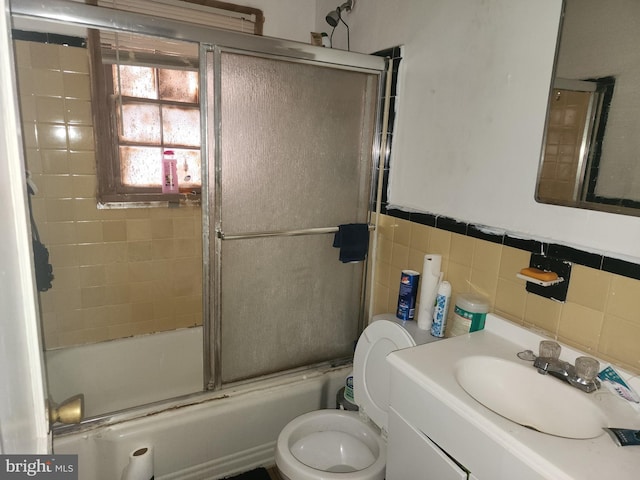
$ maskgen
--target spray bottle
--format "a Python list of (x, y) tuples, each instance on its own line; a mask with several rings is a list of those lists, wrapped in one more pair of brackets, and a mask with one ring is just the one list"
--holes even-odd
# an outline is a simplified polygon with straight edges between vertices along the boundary
[(444, 337), (448, 311), (452, 291), (451, 284), (447, 281), (442, 281), (439, 286), (437, 294), (433, 317), (433, 322), (431, 328), (431, 335), (438, 337)]

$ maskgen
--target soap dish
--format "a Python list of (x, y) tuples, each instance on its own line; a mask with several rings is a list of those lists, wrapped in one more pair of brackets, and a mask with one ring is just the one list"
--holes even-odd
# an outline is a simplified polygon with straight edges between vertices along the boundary
[(539, 279), (528, 276), (518, 273), (517, 272), (516, 277), (543, 287), (547, 287), (558, 284), (564, 281), (564, 277), (559, 277), (553, 280), (547, 281), (543, 281)]
[(526, 283), (526, 291), (540, 296), (560, 302), (566, 301), (571, 274), (571, 262), (551, 257), (546, 257), (542, 254), (532, 253), (528, 268), (521, 269), (518, 273), (523, 276)]

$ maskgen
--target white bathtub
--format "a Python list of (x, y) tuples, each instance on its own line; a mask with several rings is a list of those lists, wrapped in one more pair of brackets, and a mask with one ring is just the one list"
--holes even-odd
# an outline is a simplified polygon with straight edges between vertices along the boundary
[(47, 351), (46, 358), (49, 393), (55, 402), (60, 402), (69, 397), (81, 393), (85, 395), (85, 418), (196, 392), (203, 390), (203, 338), (202, 327), (190, 328), (133, 337), (94, 344)]
[(297, 416), (312, 410), (335, 407), (335, 396), (351, 367), (295, 374), (242, 387), (238, 389), (207, 394), (208, 400), (202, 403), (171, 409), (113, 425), (100, 427), (93, 430), (54, 437), (54, 454), (79, 454), (79, 480), (119, 480), (131, 452), (143, 446), (152, 446), (154, 450), (155, 480), (195, 480), (223, 478), (262, 465), (274, 464), (274, 450), (278, 434), (287, 423)]

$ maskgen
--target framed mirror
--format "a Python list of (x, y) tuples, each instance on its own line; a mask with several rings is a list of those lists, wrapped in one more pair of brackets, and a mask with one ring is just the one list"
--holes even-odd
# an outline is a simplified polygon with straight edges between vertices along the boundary
[(557, 52), (554, 79), (550, 94), (546, 128), (536, 188), (536, 201), (543, 203), (554, 204), (640, 216), (640, 51), (637, 47), (640, 43), (640, 2), (632, 0), (613, 0), (606, 2), (595, 0), (565, 0), (565, 8)]

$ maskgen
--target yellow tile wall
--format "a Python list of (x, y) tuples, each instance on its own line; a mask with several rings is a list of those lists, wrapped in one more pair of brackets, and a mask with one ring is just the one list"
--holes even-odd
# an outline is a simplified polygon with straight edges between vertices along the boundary
[(49, 349), (198, 325), (202, 324), (202, 242), (201, 209), (196, 207), (101, 210), (96, 208), (96, 180), (89, 73), (86, 49), (16, 40), (15, 44), (27, 166), (40, 192), (32, 199), (34, 216), (42, 240), (49, 250), (55, 276), (52, 289), (40, 294), (45, 347)]
[[(429, 253), (442, 255), (442, 266), (445, 279), (452, 283), (452, 306), (458, 293), (474, 293), (484, 295), (489, 301), (491, 311), (515, 323), (544, 333), (564, 343), (578, 348), (636, 373), (640, 373), (640, 319), (636, 302), (640, 299), (640, 281), (579, 265), (573, 265), (567, 299), (565, 304), (526, 292), (525, 282), (515, 276), (520, 269), (529, 265), (529, 252), (423, 225), (381, 214), (378, 232), (378, 248), (375, 260), (374, 314), (396, 311), (401, 269), (422, 271), (424, 255)], [(450, 320), (453, 309), (449, 313)]]

